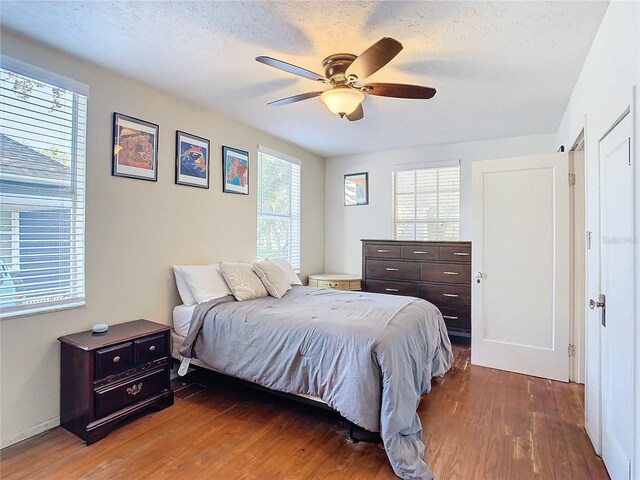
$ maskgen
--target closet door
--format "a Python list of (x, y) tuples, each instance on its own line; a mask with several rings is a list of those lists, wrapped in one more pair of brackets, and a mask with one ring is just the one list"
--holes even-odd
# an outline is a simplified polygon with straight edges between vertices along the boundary
[(570, 251), (568, 157), (566, 153), (551, 154), (476, 162), (472, 165), (474, 223), (472, 249), (472, 364), (564, 381), (569, 381), (569, 255)]

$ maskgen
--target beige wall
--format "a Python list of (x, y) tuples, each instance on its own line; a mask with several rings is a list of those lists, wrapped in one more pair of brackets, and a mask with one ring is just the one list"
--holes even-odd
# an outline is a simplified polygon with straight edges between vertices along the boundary
[[(256, 147), (261, 144), (302, 160), (302, 194), (301, 257), (303, 274), (324, 270), (324, 159), (266, 134), (203, 110), (194, 105), (4, 31), (1, 37), (1, 53), (82, 82), (90, 86), (88, 119), (86, 267), (87, 306), (83, 308), (0, 321), (0, 430), (2, 447), (59, 424), (59, 346), (56, 337), (89, 328), (96, 323), (115, 324), (139, 318), (170, 324), (172, 307), (180, 303), (170, 266), (175, 263), (199, 264), (227, 260), (253, 261), (256, 248)], [(160, 124), (158, 183), (110, 176), (110, 138), (114, 111)], [(175, 129), (211, 139), (211, 187), (207, 190), (174, 184)], [(250, 196), (243, 196), (221, 193), (221, 148), (222, 144), (250, 151)]]

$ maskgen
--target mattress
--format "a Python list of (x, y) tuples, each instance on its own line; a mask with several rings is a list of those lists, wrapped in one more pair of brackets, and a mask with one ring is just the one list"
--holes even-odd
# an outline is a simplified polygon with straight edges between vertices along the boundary
[(196, 305), (187, 306), (183, 305), (179, 305), (174, 308), (173, 313), (173, 324), (175, 332), (180, 336), (185, 337), (188, 333), (192, 316), (195, 309)]

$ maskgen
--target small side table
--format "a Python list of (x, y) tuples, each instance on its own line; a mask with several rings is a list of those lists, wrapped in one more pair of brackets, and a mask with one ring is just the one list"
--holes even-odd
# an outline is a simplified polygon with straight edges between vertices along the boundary
[(361, 291), (361, 278), (359, 275), (349, 274), (313, 274), (309, 276), (309, 286), (321, 288), (356, 291)]

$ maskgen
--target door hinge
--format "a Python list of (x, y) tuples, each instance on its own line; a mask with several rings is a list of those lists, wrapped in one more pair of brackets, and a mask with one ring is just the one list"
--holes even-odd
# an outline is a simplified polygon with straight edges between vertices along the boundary
[(590, 250), (592, 245), (592, 233), (591, 231), (587, 231), (586, 233), (586, 237), (587, 249)]
[(575, 356), (575, 345), (571, 344), (569, 344), (568, 347), (568, 356), (572, 357)]
[(568, 176), (568, 182), (569, 186), (575, 186), (576, 182), (576, 175), (573, 173), (569, 173)]

